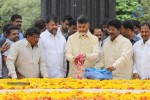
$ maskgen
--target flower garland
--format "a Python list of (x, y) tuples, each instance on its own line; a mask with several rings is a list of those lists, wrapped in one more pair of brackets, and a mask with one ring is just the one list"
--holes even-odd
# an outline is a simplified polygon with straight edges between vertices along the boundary
[(1, 79), (0, 82), (0, 90), (7, 89), (109, 89), (126, 90), (150, 90), (150, 80), (102, 80), (104, 81), (96, 80), (82, 79), (64, 78), (45, 78), (41, 79), (35, 78), (26, 78), (24, 79)]
[(83, 54), (79, 54), (79, 56), (78, 54), (74, 61), (75, 66), (74, 70), (75, 74), (75, 78), (80, 79), (82, 79), (82, 76), (84, 72), (84, 65), (83, 67), (85, 60), (85, 56)]
[(104, 92), (100, 93), (96, 92), (86, 92), (80, 91), (74, 90), (76, 91), (66, 92), (62, 92), (58, 91), (48, 92), (42, 91), (38, 92), (34, 91), (36, 92), (18, 92), (10, 93), (12, 92), (4, 93), (0, 93), (0, 100), (150, 100), (150, 92), (142, 93), (138, 94), (140, 93), (129, 93), (131, 92), (124, 93), (120, 93)]

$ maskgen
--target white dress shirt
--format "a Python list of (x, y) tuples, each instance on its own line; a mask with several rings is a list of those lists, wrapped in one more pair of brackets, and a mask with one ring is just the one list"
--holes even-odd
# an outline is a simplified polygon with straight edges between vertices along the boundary
[(134, 60), (133, 73), (138, 73), (138, 74), (141, 78), (142, 79), (150, 78), (150, 51), (149, 53), (150, 49), (150, 38), (147, 42), (146, 41), (144, 45), (143, 40), (143, 39), (135, 43), (133, 47), (134, 49)]
[(131, 79), (132, 77), (132, 73), (133, 69), (132, 71), (133, 61), (133, 48), (131, 42), (127, 39), (121, 35), (119, 35), (113, 42), (109, 39), (103, 46), (101, 58), (99, 62), (99, 63), (96, 64), (95, 67), (104, 67), (108, 68), (108, 67), (112, 66), (116, 69), (113, 71), (112, 70), (113, 78), (114, 79)]
[(61, 29), (62, 27), (63, 26), (59, 26), (57, 32), (57, 34), (59, 34), (65, 37), (66, 40), (68, 37), (68, 33), (62, 33)]
[[(12, 41), (8, 39), (7, 38), (5, 43), (9, 43), (10, 47), (15, 43), (15, 42)], [(10, 51), (10, 48), (9, 49), (5, 51), (2, 55), (6, 56), (7, 57)]]
[(16, 70), (14, 69), (17, 69), (19, 73), (23, 75), (24, 77), (29, 78), (37, 78), (41, 75), (40, 74), (44, 77), (48, 77), (47, 69), (46, 68), (46, 64), (43, 51), (42, 49), (43, 48), (38, 45), (37, 45), (32, 48), (30, 43), (25, 39), (23, 39), (21, 40), (17, 42), (16, 42), (11, 46), (10, 51), (7, 57), (6, 64), (9, 71), (9, 76), (11, 76), (13, 78), (17, 78)]
[(110, 36), (107, 37), (107, 38), (103, 40), (103, 45), (108, 41), (110, 40)]
[(66, 41), (63, 35), (59, 34), (56, 34), (56, 36), (52, 35), (48, 30), (45, 30), (42, 34), (41, 32), (40, 38), (41, 36), (40, 40), (40, 44), (41, 43), (44, 50), (46, 61), (47, 66), (48, 70), (49, 77), (55, 77), (59, 78), (61, 77), (65, 77), (66, 73), (66, 64), (65, 53), (65, 49)]

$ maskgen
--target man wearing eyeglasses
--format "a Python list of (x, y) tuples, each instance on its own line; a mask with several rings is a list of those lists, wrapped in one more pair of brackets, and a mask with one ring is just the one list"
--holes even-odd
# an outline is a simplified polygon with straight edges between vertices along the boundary
[(48, 77), (47, 68), (46, 69), (46, 64), (42, 47), (38, 43), (40, 35), (40, 32), (38, 28), (32, 27), (34, 28), (30, 28), (26, 31), (25, 38), (17, 42), (10, 48), (10, 52), (8, 56), (7, 57), (6, 64), (8, 68), (9, 72), (9, 74), (7, 74), (13, 78), (39, 78), (41, 73), (42, 77)]

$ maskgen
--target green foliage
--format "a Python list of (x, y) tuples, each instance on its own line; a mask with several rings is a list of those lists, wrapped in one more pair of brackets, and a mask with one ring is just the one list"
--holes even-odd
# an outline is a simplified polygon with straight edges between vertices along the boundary
[(141, 0), (142, 8), (143, 6), (144, 16), (138, 20), (141, 20), (139, 21), (145, 22), (149, 21), (150, 23), (150, 0)]
[(4, 25), (10, 22), (10, 19), (11, 15), (16, 14), (20, 14), (22, 17), (23, 21), (22, 25), (22, 29), (23, 31), (30, 27), (35, 21), (36, 20), (40, 18), (40, 12), (41, 14), (40, 7), (41, 9), (40, 4), (41, 0), (0, 0), (0, 15), (2, 18), (3, 25)]
[(137, 0), (116, 0), (116, 18), (122, 21), (124, 21), (126, 19), (135, 19), (132, 15), (133, 10), (136, 9), (138, 8), (136, 7), (141, 7), (141, 4), (138, 3)]

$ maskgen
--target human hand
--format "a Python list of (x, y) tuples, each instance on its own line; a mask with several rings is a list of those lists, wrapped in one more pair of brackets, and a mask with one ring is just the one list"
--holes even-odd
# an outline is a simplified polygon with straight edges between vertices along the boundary
[(115, 70), (116, 69), (112, 66), (111, 66), (107, 68), (106, 69), (111, 72)]
[(6, 43), (2, 45), (1, 49), (1, 53), (5, 52), (6, 51), (10, 48), (10, 44), (8, 43)]
[(133, 74), (133, 79), (140, 79), (140, 76), (136, 73)]
[(77, 56), (73, 58), (74, 60), (75, 65), (79, 66), (77, 65), (83, 65), (85, 61), (86, 55), (84, 54), (78, 54)]
[(21, 79), (26, 78), (16, 70), (17, 78), (19, 79)]

